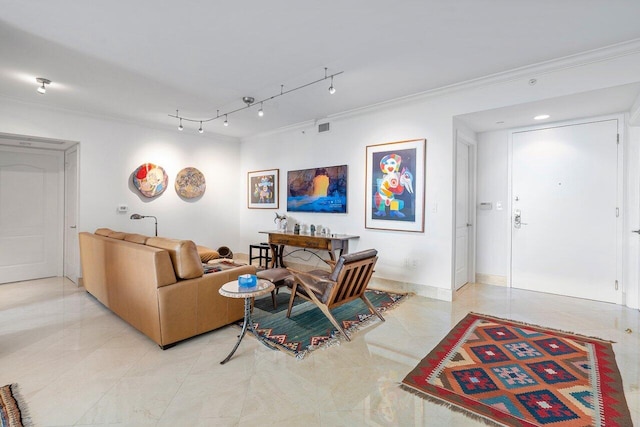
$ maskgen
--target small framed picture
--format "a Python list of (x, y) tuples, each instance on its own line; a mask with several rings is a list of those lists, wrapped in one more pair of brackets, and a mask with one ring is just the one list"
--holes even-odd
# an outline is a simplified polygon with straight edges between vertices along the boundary
[(248, 208), (253, 209), (278, 209), (279, 205), (279, 169), (252, 171), (248, 172)]
[(365, 227), (371, 229), (417, 232), (424, 232), (426, 144), (426, 139), (411, 140), (366, 146), (366, 210)]

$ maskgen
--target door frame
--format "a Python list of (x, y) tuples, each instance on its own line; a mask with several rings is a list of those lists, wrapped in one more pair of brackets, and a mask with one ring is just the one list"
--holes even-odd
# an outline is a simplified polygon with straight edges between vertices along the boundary
[(477, 166), (477, 142), (474, 136), (460, 129), (456, 129), (453, 147), (453, 198), (452, 202), (453, 208), (452, 238), (451, 289), (454, 294), (456, 290), (455, 278), (456, 266), (456, 224), (457, 220), (456, 216), (457, 188), (457, 148), (459, 142), (468, 146), (469, 150), (469, 169), (468, 174), (469, 178), (468, 197), (468, 219), (472, 222), (471, 230), (469, 230), (467, 258), (468, 270), (468, 283), (475, 283), (476, 267), (476, 198), (477, 178), (476, 174)]
[[(74, 280), (67, 276), (75, 277), (75, 283), (80, 286), (78, 278), (81, 276), (80, 268), (79, 249), (78, 250), (76, 260), (72, 263), (68, 263), (68, 257), (72, 255), (66, 251), (67, 243), (67, 231), (70, 224), (67, 224), (67, 203), (69, 200), (70, 190), (67, 185), (67, 167), (66, 163), (67, 155), (71, 155), (75, 156), (76, 163), (75, 190), (76, 198), (70, 202), (75, 204), (76, 220), (76, 235), (79, 229), (78, 226), (80, 217), (79, 206), (79, 197), (80, 161), (80, 144), (75, 144), (75, 145), (65, 150), (64, 155), (65, 162), (64, 169), (64, 209), (63, 222), (64, 226), (63, 239), (63, 275), (73, 281)], [(66, 271), (66, 266), (70, 264), (76, 267), (75, 271), (70, 272)]]
[(616, 224), (616, 279), (621, 290), (617, 304), (624, 304), (625, 284), (623, 278), (623, 264), (624, 242), (623, 230), (625, 205), (624, 190), (624, 160), (625, 122), (623, 113), (562, 121), (519, 128), (510, 129), (508, 141), (508, 204), (509, 214), (506, 226), (508, 230), (507, 235), (507, 286), (512, 288), (512, 263), (513, 215), (513, 190), (512, 186), (513, 172), (513, 135), (517, 133), (578, 125), (613, 120), (617, 120), (618, 136), (617, 165), (618, 163), (616, 196), (618, 212)]

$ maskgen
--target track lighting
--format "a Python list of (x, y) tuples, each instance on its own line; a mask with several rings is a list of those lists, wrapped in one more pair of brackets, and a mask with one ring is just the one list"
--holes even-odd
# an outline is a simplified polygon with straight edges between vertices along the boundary
[(330, 86), (328, 90), (330, 94), (334, 94), (336, 91), (333, 85), (333, 75), (331, 78), (331, 82)]
[(36, 81), (41, 84), (37, 89), (37, 92), (41, 94), (45, 94), (46, 92), (46, 85), (50, 84), (52, 82), (48, 79), (39, 77), (35, 79), (37, 80)]
[(263, 118), (264, 114), (263, 104), (276, 98), (326, 80), (330, 78), (329, 94), (335, 94), (335, 89), (333, 85), (333, 79), (334, 77), (343, 73), (342, 71), (329, 75), (327, 73), (327, 69), (325, 66), (325, 73), (324, 77), (285, 91), (284, 89), (284, 85), (281, 85), (281, 89), (279, 93), (263, 98), (262, 100), (256, 101), (254, 97), (246, 96), (242, 97), (242, 100), (246, 105), (231, 111), (221, 114), (218, 109), (216, 116), (211, 118), (203, 119), (190, 118), (179, 115), (179, 111), (177, 109), (175, 115), (171, 114), (167, 116), (179, 119), (180, 123), (179, 129), (182, 130), (182, 120), (196, 123), (200, 122), (200, 127), (199, 132), (202, 133), (202, 123), (212, 121), (224, 117), (224, 126), (228, 126), (228, 115), (238, 112), (245, 109), (250, 108), (259, 103), (260, 107), (258, 111), (258, 116)]

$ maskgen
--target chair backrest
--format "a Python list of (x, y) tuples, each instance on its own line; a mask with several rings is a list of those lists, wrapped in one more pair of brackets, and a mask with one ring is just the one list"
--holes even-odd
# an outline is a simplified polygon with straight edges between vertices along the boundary
[(377, 259), (377, 250), (370, 249), (341, 256), (330, 275), (330, 279), (337, 283), (327, 301), (327, 305), (331, 307), (339, 305), (361, 297), (364, 293), (372, 276)]

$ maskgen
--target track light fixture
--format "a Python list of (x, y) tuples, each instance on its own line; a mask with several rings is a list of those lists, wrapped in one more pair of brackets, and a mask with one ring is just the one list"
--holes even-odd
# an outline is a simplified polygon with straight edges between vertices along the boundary
[(37, 80), (36, 81), (41, 84), (37, 89), (37, 92), (41, 94), (45, 94), (46, 92), (46, 87), (45, 85), (51, 84), (51, 81), (48, 79), (39, 77), (35, 79)]
[(256, 101), (254, 97), (246, 96), (241, 99), (246, 105), (231, 111), (221, 114), (218, 109), (215, 117), (203, 119), (189, 118), (180, 115), (178, 110), (176, 110), (176, 114), (170, 114), (167, 116), (179, 119), (179, 130), (183, 130), (182, 121), (184, 120), (189, 122), (200, 123), (199, 133), (203, 133), (202, 124), (208, 122), (224, 117), (224, 126), (228, 126), (228, 115), (250, 108), (257, 104), (261, 104), (258, 113), (259, 118), (264, 116), (263, 104), (276, 98), (326, 80), (330, 78), (329, 94), (335, 94), (335, 88), (333, 85), (333, 78), (343, 73), (342, 71), (329, 75), (327, 74), (328, 68), (325, 67), (325, 72), (324, 77), (296, 87), (288, 90), (284, 90), (284, 85), (281, 85), (281, 92), (258, 101)]

